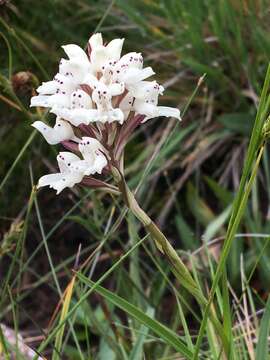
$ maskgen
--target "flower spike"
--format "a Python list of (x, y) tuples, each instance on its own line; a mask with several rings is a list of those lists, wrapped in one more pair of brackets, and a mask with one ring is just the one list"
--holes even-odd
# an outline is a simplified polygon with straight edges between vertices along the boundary
[(163, 94), (164, 88), (155, 81), (148, 79), (155, 74), (151, 67), (144, 67), (142, 53), (131, 52), (121, 56), (124, 39), (113, 39), (108, 44), (104, 43), (101, 33), (96, 33), (89, 38), (87, 49), (87, 54), (80, 46), (73, 44), (69, 44), (62, 46), (67, 58), (60, 60), (59, 71), (51, 81), (43, 82), (37, 89), (37, 95), (32, 97), (30, 106), (49, 108), (50, 112), (56, 115), (56, 122), (53, 128), (40, 121), (36, 121), (32, 124), (44, 137), (47, 142), (52, 145), (60, 143), (69, 151), (59, 153), (57, 158), (59, 169), (59, 173), (43, 176), (40, 180), (38, 186), (49, 186), (53, 188), (59, 193), (67, 187), (72, 187), (76, 184), (86, 185), (93, 184), (101, 184), (102, 180), (94, 178), (106, 175), (114, 168), (122, 169), (124, 148), (135, 129), (149, 119), (160, 116), (180, 118), (180, 111), (176, 108), (158, 105), (158, 98)]

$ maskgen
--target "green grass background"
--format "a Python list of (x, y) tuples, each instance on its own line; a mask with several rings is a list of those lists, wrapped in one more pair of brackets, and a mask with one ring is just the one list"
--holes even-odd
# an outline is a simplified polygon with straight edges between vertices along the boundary
[[(218, 336), (208, 320), (198, 349), (196, 345), (204, 312), (174, 278), (167, 264), (130, 213), (123, 221), (123, 207), (121, 201), (99, 192), (76, 188), (57, 196), (48, 189), (35, 193), (31, 189), (41, 174), (53, 171), (58, 147), (49, 147), (29, 126), (40, 115), (29, 109), (29, 101), (34, 88), (42, 81), (50, 79), (57, 69), (62, 44), (76, 43), (84, 47), (92, 31), (101, 31), (108, 42), (115, 37), (126, 37), (124, 51), (143, 52), (145, 63), (156, 70), (156, 79), (167, 87), (162, 103), (180, 107), (182, 111), (188, 106), (180, 125), (169, 119), (155, 119), (141, 127), (134, 135), (126, 150), (126, 173), (130, 187), (137, 190), (137, 198), (142, 206), (158, 223), (172, 244), (179, 252), (207, 297), (211, 287), (228, 225), (233, 202), (238, 191), (245, 157), (270, 56), (269, 19), (270, 5), (268, 0), (118, 0), (114, 1), (72, 0), (24, 1), (0, 2), (0, 264), (1, 276), (0, 321), (34, 339), (28, 343), (50, 359), (169, 359), (190, 358), (199, 350), (199, 359), (266, 359), (268, 355), (269, 302), (268, 298), (270, 279), (269, 217), (270, 175), (268, 150), (266, 145), (262, 161), (252, 188), (249, 200), (226, 261), (228, 278), (219, 283), (213, 305), (214, 311), (223, 322), (231, 343), (231, 353), (225, 356)], [(79, 244), (81, 244), (80, 264), (91, 255), (72, 291), (72, 297), (62, 318), (60, 307), (53, 318), (54, 311), (71, 279)], [(68, 317), (63, 334), (56, 327), (75, 304), (78, 308)], [(95, 282), (105, 273), (104, 281), (89, 295), (90, 279)], [(190, 104), (188, 103), (200, 78), (206, 74)], [(185, 345), (186, 356), (181, 353), (180, 339)]]

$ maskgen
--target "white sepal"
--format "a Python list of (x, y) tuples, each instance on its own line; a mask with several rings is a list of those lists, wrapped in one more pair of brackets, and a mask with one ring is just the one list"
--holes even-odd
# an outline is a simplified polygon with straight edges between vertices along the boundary
[(115, 67), (115, 70), (118, 71), (122, 71), (123, 69), (134, 68), (142, 69), (143, 65), (143, 57), (142, 57), (141, 53), (131, 52), (122, 56), (121, 58), (117, 63)]
[(54, 94), (57, 90), (58, 86), (58, 84), (55, 80), (51, 80), (53, 81), (42, 82), (42, 86), (41, 84), (36, 90), (39, 94), (43, 94), (50, 95)]
[(128, 86), (146, 79), (151, 76), (155, 74), (155, 73), (151, 67), (147, 67), (143, 69), (131, 68), (122, 73), (119, 74), (118, 79), (123, 82)]
[(158, 107), (159, 116), (171, 117), (178, 118), (176, 119), (181, 120), (180, 111), (179, 109), (171, 107), (159, 106)]
[(97, 47), (98, 46), (102, 46), (103, 44), (102, 34), (100, 33), (96, 33), (94, 34), (90, 37), (89, 42), (91, 49), (93, 49)]
[(65, 52), (70, 60), (71, 60), (75, 59), (86, 63), (89, 61), (87, 55), (83, 49), (79, 46), (74, 44), (69, 44), (67, 45), (63, 45), (62, 47)]
[(118, 61), (120, 58), (123, 45), (124, 41), (124, 38), (120, 39), (114, 39), (107, 44), (106, 49), (108, 55), (108, 59), (112, 61)]
[(89, 43), (91, 48), (90, 59), (93, 69), (97, 72), (101, 71), (104, 65), (109, 62), (109, 64), (114, 62), (116, 63), (120, 58), (121, 53), (124, 39), (114, 39), (106, 46), (103, 45), (101, 34), (95, 34), (90, 38)]
[(156, 105), (158, 101), (158, 96), (163, 94), (164, 88), (155, 81), (142, 81), (137, 83), (136, 83), (129, 86), (129, 91), (135, 98), (139, 99), (143, 99), (151, 101), (153, 100)]
[(53, 128), (47, 125), (41, 121), (36, 121), (31, 125), (35, 128), (42, 134), (45, 139), (50, 145), (54, 145), (66, 140), (75, 140), (76, 138), (73, 131), (72, 127), (69, 123), (58, 118), (57, 118), (56, 122)]
[(69, 107), (70, 103), (70, 98), (64, 94), (55, 94), (53, 95), (42, 95), (34, 96), (31, 98), (30, 107), (37, 107), (35, 106), (42, 107), (52, 107), (56, 106), (61, 107)]

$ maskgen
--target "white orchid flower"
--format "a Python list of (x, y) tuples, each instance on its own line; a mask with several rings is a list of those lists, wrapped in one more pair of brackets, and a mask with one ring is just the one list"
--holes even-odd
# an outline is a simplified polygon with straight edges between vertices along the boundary
[(45, 124), (44, 122), (40, 121), (36, 121), (31, 125), (35, 128), (42, 134), (45, 139), (50, 145), (54, 145), (66, 140), (72, 140), (78, 143), (80, 139), (79, 139), (75, 136), (71, 125), (67, 122), (58, 118), (57, 118), (55, 124), (53, 128)]
[(108, 162), (104, 153), (107, 154), (107, 151), (99, 141), (93, 138), (89, 137), (83, 137), (81, 142), (79, 144), (79, 150), (81, 153), (85, 161), (88, 166), (85, 171), (85, 175), (88, 175), (96, 173), (102, 174), (101, 173), (104, 168), (108, 163)]
[(70, 152), (60, 152), (57, 157), (58, 164), (60, 172), (43, 176), (39, 179), (38, 188), (45, 186), (48, 186), (56, 190), (58, 194), (67, 187), (72, 188), (76, 184), (81, 182), (84, 176), (92, 175), (96, 173), (101, 174), (103, 169), (108, 163), (107, 159), (103, 152), (107, 151), (98, 140), (88, 137), (83, 137), (83, 138), (79, 145), (79, 149), (83, 157), (83, 161), (76, 155)]
[(129, 85), (133, 83), (137, 83), (155, 74), (151, 67), (146, 67), (148, 68), (143, 69), (143, 58), (141, 54), (136, 52), (132, 52), (125, 55), (115, 64), (114, 68), (113, 77), (115, 81), (123, 82)]
[(43, 176), (39, 179), (38, 188), (42, 187), (47, 186), (56, 190), (58, 194), (67, 187), (72, 188), (76, 184), (81, 182), (84, 176), (84, 171), (75, 171), (76, 164), (80, 164), (81, 159), (76, 155), (72, 153), (68, 152), (60, 152), (57, 158), (58, 164), (60, 171), (59, 173), (51, 174)]
[(70, 98), (70, 106), (65, 107), (61, 107), (57, 105), (52, 108), (51, 112), (60, 117), (68, 121), (75, 126), (79, 126), (80, 124), (84, 124), (88, 125), (91, 121), (95, 115), (96, 111), (95, 109), (92, 109), (92, 102), (91, 98), (84, 90), (79, 89), (71, 93)]
[(163, 93), (164, 89), (163, 87), (159, 85), (156, 81), (148, 82), (150, 81), (145, 81), (135, 85), (130, 89), (131, 94), (136, 98), (133, 104), (133, 109), (138, 113), (146, 116), (144, 122), (152, 118), (160, 116), (170, 117), (174, 117), (180, 120), (180, 113), (179, 109), (170, 107), (157, 106), (158, 102), (158, 96)]
[(128, 87), (130, 84), (139, 82), (155, 74), (151, 67), (146, 67), (148, 68), (143, 69), (143, 59), (141, 53), (131, 52), (121, 57), (119, 61), (109, 61), (102, 66), (101, 71), (103, 75), (101, 79), (102, 80), (108, 83), (109, 82), (124, 83), (128, 89)]

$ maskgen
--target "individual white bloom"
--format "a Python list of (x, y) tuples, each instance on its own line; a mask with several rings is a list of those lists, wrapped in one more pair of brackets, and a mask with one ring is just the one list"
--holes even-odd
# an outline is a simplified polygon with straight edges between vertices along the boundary
[(87, 63), (83, 62), (82, 64), (79, 60), (67, 60), (63, 58), (60, 60), (59, 67), (59, 73), (62, 75), (75, 79), (78, 84), (81, 83), (86, 73), (91, 72), (93, 71), (91, 66), (89, 62)]
[(131, 93), (135, 98), (133, 105), (133, 109), (138, 113), (146, 116), (144, 122), (152, 118), (161, 116), (170, 117), (174, 117), (180, 120), (180, 113), (179, 109), (170, 107), (158, 106), (158, 96), (163, 93), (164, 88), (162, 86), (158, 85), (156, 81), (149, 82), (145, 81), (137, 85), (133, 86), (130, 90)]
[(43, 176), (39, 179), (38, 185), (37, 187), (39, 188), (44, 186), (48, 186), (56, 190), (58, 195), (65, 187), (72, 187), (76, 184), (81, 182), (84, 176), (84, 171), (75, 171), (76, 164), (80, 164), (81, 160), (78, 156), (72, 153), (68, 152), (60, 152), (57, 158), (58, 164), (60, 171), (59, 173), (51, 174)]
[(155, 74), (151, 67), (146, 67), (148, 68), (143, 69), (143, 59), (141, 53), (131, 52), (121, 57), (119, 61), (109, 61), (102, 66), (101, 71), (103, 75), (101, 79), (102, 80), (107, 83), (109, 82), (124, 83), (127, 88), (128, 88), (130, 84), (137, 83)]
[(52, 108), (51, 112), (60, 117), (68, 121), (75, 126), (79, 126), (80, 124), (84, 124), (88, 125), (92, 121), (96, 121), (96, 110), (92, 108), (92, 101), (90, 96), (84, 91), (79, 89), (71, 93), (70, 98), (70, 106), (64, 107), (57, 106), (57, 105)]
[(141, 54), (136, 52), (132, 52), (125, 55), (115, 64), (115, 68), (113, 73), (113, 77), (114, 81), (121, 81), (128, 85), (139, 82), (155, 74), (151, 67), (143, 68), (143, 58)]
[(85, 171), (85, 175), (88, 175), (96, 173), (102, 174), (101, 173), (104, 168), (108, 163), (106, 156), (103, 154), (107, 154), (107, 151), (99, 141), (93, 138), (89, 137), (83, 137), (80, 143), (79, 144), (79, 150), (88, 166), (86, 170)]
[(56, 190), (58, 194), (67, 187), (71, 188), (76, 184), (81, 182), (84, 176), (92, 175), (97, 173), (101, 174), (104, 168), (108, 163), (106, 156), (103, 154), (108, 152), (107, 151), (98, 140), (88, 137), (83, 137), (79, 145), (79, 150), (83, 156), (83, 160), (76, 155), (70, 152), (60, 152), (57, 157), (58, 165), (60, 172), (43, 176), (39, 179), (38, 188), (45, 186), (48, 186)]
[(41, 121), (36, 121), (31, 125), (35, 128), (42, 134), (45, 139), (50, 145), (54, 145), (66, 140), (72, 140), (78, 142), (79, 140), (74, 134), (72, 127), (68, 122), (64, 121), (59, 118), (57, 118), (55, 124), (53, 128), (47, 125)]
[(89, 40), (89, 44), (91, 49), (90, 58), (91, 64), (95, 71), (97, 72), (101, 71), (102, 67), (105, 63), (110, 62), (118, 61), (120, 58), (124, 39), (115, 39), (110, 42), (104, 47), (103, 42), (102, 35), (99, 33), (92, 35)]

